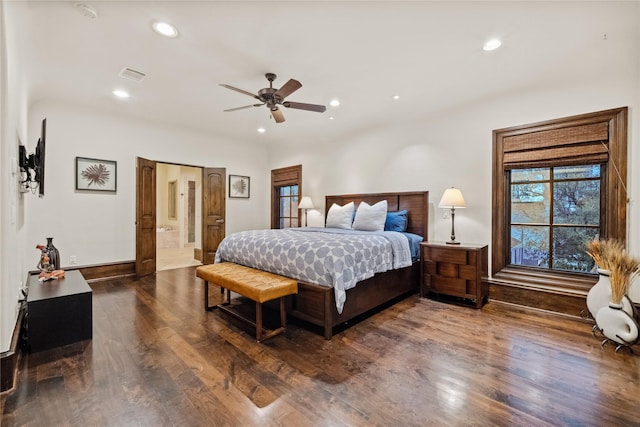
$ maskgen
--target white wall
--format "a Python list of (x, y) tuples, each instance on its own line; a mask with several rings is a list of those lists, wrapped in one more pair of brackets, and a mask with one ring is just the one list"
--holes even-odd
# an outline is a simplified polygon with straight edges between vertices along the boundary
[(16, 29), (21, 25), (19, 17), (15, 16), (0, 1), (0, 175), (0, 247), (0, 319), (0, 352), (9, 349), (11, 337), (17, 317), (19, 290), (26, 277), (24, 252), (26, 244), (25, 239), (24, 205), (23, 198), (18, 191), (17, 176), (13, 174), (13, 168), (17, 167), (18, 140), (27, 145), (28, 137), (26, 132), (27, 110), (27, 96), (20, 72), (20, 51), (13, 41)]
[[(79, 266), (135, 259), (135, 195), (136, 188), (135, 165), (137, 156), (153, 160), (197, 166), (225, 167), (228, 174), (241, 174), (251, 176), (255, 191), (250, 199), (240, 205), (228, 199), (226, 233), (249, 228), (263, 228), (268, 226), (268, 191), (270, 171), (266, 161), (266, 149), (238, 141), (226, 141), (213, 136), (182, 129), (169, 128), (157, 123), (148, 123), (121, 116), (100, 113), (54, 102), (40, 102), (30, 109), (30, 128), (35, 132), (43, 118), (47, 117), (46, 178), (45, 198), (28, 197), (26, 220), (28, 227), (27, 240), (29, 246), (44, 242), (45, 237), (54, 237), (54, 243), (61, 252), (62, 266), (69, 265), (69, 255), (76, 255)], [(74, 162), (76, 156), (118, 161), (117, 193), (90, 193), (74, 191)], [(36, 261), (37, 254), (35, 250), (26, 252)]]
[(524, 88), (516, 93), (501, 94), (474, 105), (462, 106), (446, 115), (397, 124), (333, 141), (322, 140), (322, 135), (316, 135), (316, 140), (305, 145), (285, 144), (271, 148), (272, 168), (302, 163), (303, 171), (303, 193), (312, 197), (315, 206), (323, 212), (324, 195), (370, 192), (430, 190), (430, 240), (448, 240), (452, 220), (443, 218), (443, 211), (436, 207), (445, 189), (453, 185), (462, 189), (468, 208), (456, 212), (456, 238), (462, 242), (491, 243), (492, 161), (492, 130), (518, 125), (625, 106), (629, 106), (628, 174), (627, 181), (630, 200), (628, 215), (628, 245), (631, 255), (640, 256), (640, 177), (640, 51), (634, 50), (611, 56), (598, 78), (554, 82), (548, 79), (544, 85)]

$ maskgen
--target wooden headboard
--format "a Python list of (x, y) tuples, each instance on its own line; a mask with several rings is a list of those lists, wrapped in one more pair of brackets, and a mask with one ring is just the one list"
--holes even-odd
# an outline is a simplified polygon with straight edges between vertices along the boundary
[(360, 194), (325, 196), (325, 217), (332, 204), (335, 203), (341, 206), (352, 201), (355, 203), (357, 209), (358, 204), (363, 201), (371, 205), (386, 199), (388, 206), (388, 211), (397, 211), (406, 209), (408, 213), (408, 225), (406, 231), (412, 233), (422, 236), (426, 242), (428, 239), (428, 207), (429, 209), (428, 191), (420, 192), (379, 193)]

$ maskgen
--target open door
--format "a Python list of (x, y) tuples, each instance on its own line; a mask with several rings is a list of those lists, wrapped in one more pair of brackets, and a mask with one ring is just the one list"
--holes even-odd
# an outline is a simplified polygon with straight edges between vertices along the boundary
[(136, 274), (138, 278), (151, 274), (156, 273), (156, 162), (139, 157), (137, 157), (137, 164), (136, 227)]
[(225, 185), (226, 177), (226, 168), (203, 168), (202, 191), (202, 202), (202, 236), (203, 264), (210, 264), (214, 262), (215, 254), (219, 244), (225, 236), (225, 197), (226, 189)]

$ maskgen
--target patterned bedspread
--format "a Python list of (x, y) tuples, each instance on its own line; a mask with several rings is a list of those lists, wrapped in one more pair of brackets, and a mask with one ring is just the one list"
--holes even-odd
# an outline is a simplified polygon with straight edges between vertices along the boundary
[(292, 229), (257, 230), (240, 232), (229, 235), (221, 242), (216, 253), (215, 262), (228, 261), (311, 283), (334, 287), (337, 311), (341, 314), (346, 298), (346, 290), (354, 287), (358, 282), (371, 277), (377, 273), (410, 266), (412, 262), (407, 238), (400, 233), (387, 231), (381, 232), (367, 232), (352, 230), (317, 228), (298, 228)]

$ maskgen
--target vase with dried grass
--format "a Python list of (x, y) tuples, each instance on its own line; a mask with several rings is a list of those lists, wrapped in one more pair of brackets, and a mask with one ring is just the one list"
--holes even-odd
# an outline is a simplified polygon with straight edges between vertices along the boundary
[[(591, 256), (596, 264), (599, 277), (598, 281), (589, 291), (587, 297), (587, 308), (593, 319), (600, 308), (608, 306), (610, 302), (616, 302), (623, 305), (623, 310), (631, 316), (634, 316), (634, 306), (626, 294), (628, 290), (628, 286), (631, 281), (632, 276), (627, 276), (627, 280), (625, 280), (625, 274), (616, 264), (620, 262), (624, 257), (629, 258), (626, 254), (624, 246), (620, 241), (613, 239), (599, 240), (601, 239), (593, 239), (586, 244), (586, 253)], [(611, 273), (615, 269), (614, 279), (615, 283), (612, 284)], [(613, 292), (613, 287), (616, 287), (616, 298), (614, 301)], [(627, 268), (631, 267), (627, 264)]]
[[(595, 327), (606, 337), (603, 341), (602, 345), (609, 341), (617, 343), (616, 351), (623, 347), (629, 347), (637, 342), (640, 328), (635, 320), (635, 313), (634, 308), (626, 294), (633, 278), (640, 273), (640, 262), (634, 259), (627, 254), (622, 243), (618, 241), (609, 239), (604, 241), (594, 240), (587, 244), (587, 253), (594, 259), (599, 269), (603, 268), (607, 270), (609, 274), (610, 301), (605, 305), (601, 299), (596, 305), (592, 296), (590, 306), (588, 297), (588, 308), (596, 323)], [(603, 293), (600, 288), (598, 294)], [(597, 305), (602, 305), (598, 309)]]

